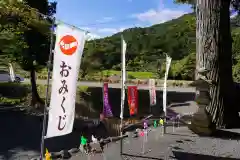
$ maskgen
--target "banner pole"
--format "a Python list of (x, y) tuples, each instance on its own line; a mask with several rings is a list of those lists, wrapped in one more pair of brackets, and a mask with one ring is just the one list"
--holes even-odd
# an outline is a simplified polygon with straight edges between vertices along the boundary
[[(121, 111), (120, 116), (121, 120), (120, 125), (120, 134), (122, 137), (123, 133), (123, 118), (124, 110), (125, 94), (125, 76), (126, 72), (125, 67), (125, 51), (126, 53), (125, 49), (126, 49), (124, 44), (125, 42), (122, 34), (121, 37), (121, 62), (122, 60), (121, 64), (122, 68), (121, 66)], [(120, 155), (124, 154), (123, 153), (123, 144), (122, 139), (121, 137), (120, 144)]]
[[(120, 135), (122, 138), (123, 134), (123, 117), (121, 117), (120, 128)], [(124, 154), (123, 153), (123, 140), (121, 137), (120, 144), (120, 155)], [(124, 90), (124, 94), (125, 94), (125, 86), (122, 80), (122, 86), (121, 90)], [(121, 99), (121, 104), (124, 105), (124, 103), (125, 99), (124, 101), (122, 96)], [(123, 91), (121, 91), (122, 92), (123, 94)]]
[(102, 96), (103, 104), (102, 113), (104, 116), (105, 118), (105, 114), (104, 111), (105, 113), (104, 106), (104, 83), (103, 81), (102, 90)]
[(149, 78), (148, 82), (149, 92), (150, 97), (149, 110), (149, 114), (151, 114), (151, 83), (150, 82), (151, 80)]
[(42, 129), (41, 146), (41, 153), (40, 160), (43, 160), (44, 154), (44, 139), (46, 131), (46, 124), (48, 109), (49, 90), (50, 78), (51, 68), (50, 70), (52, 60), (53, 50), (52, 51), (53, 43), (53, 31), (55, 23), (55, 18), (53, 18), (52, 21), (51, 30), (50, 35), (51, 33), (50, 46), (50, 50), (48, 64), (47, 68), (48, 68), (47, 84), (46, 93), (44, 109), (44, 113)]
[[(167, 116), (167, 107), (166, 109), (167, 105), (166, 107), (167, 99), (167, 88), (166, 90), (167, 86), (167, 78), (166, 77), (168, 76), (166, 75), (165, 76), (164, 85), (164, 89), (163, 90), (165, 98), (164, 99), (165, 103), (164, 101), (164, 106), (163, 106), (165, 111), (164, 114), (164, 134), (166, 134), (166, 130)], [(167, 68), (166, 69), (165, 73), (166, 72), (167, 75)]]
[(167, 82), (168, 74), (170, 67), (171, 61), (171, 57), (169, 57), (166, 53), (166, 69), (165, 73), (164, 86), (163, 92), (164, 100), (164, 107), (163, 105), (165, 113), (164, 120), (164, 133), (166, 133), (166, 129), (167, 115)]
[(121, 119), (120, 130), (120, 134), (121, 138), (120, 143), (120, 155), (124, 154), (123, 153), (123, 147), (122, 136), (123, 134), (122, 130), (123, 126), (122, 128), (123, 123), (123, 119)]

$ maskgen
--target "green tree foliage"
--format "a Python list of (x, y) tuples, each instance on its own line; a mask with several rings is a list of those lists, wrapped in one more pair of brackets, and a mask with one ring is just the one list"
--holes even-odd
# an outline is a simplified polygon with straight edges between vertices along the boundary
[[(146, 28), (131, 28), (126, 30), (121, 33), (118, 33), (110, 37), (95, 40), (87, 43), (94, 43), (94, 48), (95, 46), (94, 52), (98, 53), (102, 60), (102, 69), (120, 69), (121, 57), (121, 41), (120, 39), (122, 33), (127, 43), (127, 56), (126, 54), (127, 68), (128, 70), (133, 71), (143, 70), (157, 72), (156, 68), (158, 62), (155, 60), (160, 60), (164, 58), (166, 53), (171, 56), (175, 60), (179, 60), (185, 57), (190, 53), (195, 52), (195, 17), (191, 14), (187, 14), (179, 18), (169, 21), (165, 23), (156, 25)], [(86, 45), (87, 50), (93, 50), (88, 47), (93, 47), (93, 45)], [(90, 54), (90, 52), (86, 52), (88, 53), (83, 54)]]
[(24, 31), (27, 31), (29, 25), (34, 26), (42, 26), (40, 27), (44, 33), (46, 27), (41, 27), (45, 26), (43, 21), (39, 20), (38, 16), (34, 13), (34, 10), (31, 11), (31, 8), (24, 3), (23, 2), (7, 0), (3, 0), (0, 4), (0, 25), (0, 43), (1, 41), (0, 48), (1, 54), (7, 54), (13, 58), (14, 57), (18, 57), (14, 55), (17, 53), (21, 53), (24, 49), (28, 48), (28, 46), (25, 42), (23, 37), (24, 33)]
[(38, 103), (43, 103), (39, 96), (37, 90), (35, 76), (35, 71), (40, 69), (46, 66), (50, 49), (50, 35), (51, 19), (43, 15), (47, 15), (50, 16), (55, 13), (56, 3), (50, 3), (46, 0), (37, 1), (35, 0), (28, 0), (24, 1), (14, 0), (3, 0), (0, 4), (0, 42), (4, 42), (0, 44), (0, 53), (6, 56), (12, 61), (17, 62), (21, 67), (21, 68), (30, 72), (32, 87), (32, 98), (31, 105)]
[(80, 67), (81, 67), (80, 70), (81, 74), (81, 78), (86, 78), (84, 77), (89, 73), (96, 71), (100, 69), (102, 65), (102, 58), (104, 57), (100, 56), (105, 54), (99, 50), (96, 50), (96, 49), (94, 41), (88, 41), (90, 42), (86, 43), (83, 56), (82, 59)]
[[(121, 56), (120, 50), (121, 46), (120, 35), (123, 34), (128, 44), (127, 49), (127, 70), (132, 71), (145, 71), (158, 72), (160, 77), (163, 77), (164, 72), (165, 52), (173, 58), (173, 62), (170, 71), (170, 78), (175, 79), (193, 80), (192, 72), (184, 71), (180, 65), (187, 69), (189, 63), (190, 67), (195, 67), (195, 61), (193, 56), (196, 51), (196, 21), (195, 14), (187, 14), (178, 18), (164, 23), (151, 26), (147, 28), (132, 28), (116, 34), (112, 36), (87, 42), (85, 48), (84, 56), (85, 56), (83, 61), (92, 62), (95, 58), (97, 66), (93, 63), (86, 65), (81, 65), (90, 67), (87, 72), (91, 72), (91, 64), (95, 69), (109, 69), (120, 70)], [(238, 26), (239, 18), (238, 16), (231, 20), (233, 43), (233, 56), (234, 66), (239, 61), (240, 51), (240, 30)], [(188, 63), (189, 58), (194, 61)], [(157, 71), (162, 68), (159, 72)], [(189, 73), (189, 75), (185, 74)]]
[(192, 53), (190, 54), (181, 60), (179, 61), (173, 62), (172, 66), (171, 67), (170, 75), (173, 79), (180, 80), (184, 79), (185, 80), (193, 80), (195, 75), (196, 61), (196, 54), (194, 53)]

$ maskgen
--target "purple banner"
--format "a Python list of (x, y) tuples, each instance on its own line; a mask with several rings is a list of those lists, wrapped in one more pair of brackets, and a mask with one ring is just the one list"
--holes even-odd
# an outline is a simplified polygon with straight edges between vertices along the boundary
[(112, 117), (113, 116), (110, 104), (109, 105), (108, 90), (108, 83), (104, 83), (103, 88), (103, 102), (104, 106), (103, 107), (103, 113), (105, 117)]

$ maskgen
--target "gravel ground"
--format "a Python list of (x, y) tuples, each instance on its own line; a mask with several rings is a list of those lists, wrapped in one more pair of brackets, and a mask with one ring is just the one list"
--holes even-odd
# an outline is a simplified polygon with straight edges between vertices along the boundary
[[(135, 138), (130, 137), (123, 140), (124, 145), (123, 149), (123, 153), (132, 155), (143, 156), (141, 157), (137, 157), (124, 155), (120, 156), (120, 142), (116, 142), (108, 145), (104, 150), (104, 154), (98, 154), (87, 156), (84, 154), (78, 154), (73, 156), (70, 160), (135, 160), (151, 159), (168, 160), (196, 160), (200, 159), (209, 160), (223, 160), (240, 159), (240, 145), (239, 140), (235, 140), (204, 137), (200, 137), (196, 135), (189, 131), (187, 127), (175, 127), (173, 131), (173, 127), (167, 127), (167, 133), (162, 136), (160, 127), (150, 131), (147, 137), (147, 141), (144, 143), (143, 137)], [(39, 154), (38, 152), (29, 150), (19, 149), (16, 148), (12, 150), (13, 155), (4, 158), (0, 156), (0, 159), (13, 160), (27, 160), (32, 158)]]
[[(132, 155), (143, 156), (141, 157), (137, 157), (124, 155), (120, 156), (120, 142), (116, 142), (108, 145), (104, 150), (104, 154), (98, 154), (87, 156), (84, 154), (78, 154), (73, 156), (70, 160), (135, 160), (151, 159), (168, 160), (198, 160), (202, 159), (207, 160), (223, 160), (240, 159), (240, 145), (239, 140), (228, 140), (216, 138), (200, 137), (196, 135), (189, 131), (187, 127), (175, 127), (173, 131), (173, 127), (167, 127), (167, 133), (162, 136), (161, 131), (161, 127), (150, 131), (147, 137), (147, 141), (144, 143), (143, 137), (135, 138), (130, 137), (123, 140), (124, 145), (123, 149), (123, 153)], [(38, 152), (19, 150), (15, 149), (14, 152), (18, 154), (5, 159), (13, 160), (11, 159), (24, 160), (30, 159), (39, 153)]]
[[(240, 159), (240, 144), (238, 140), (227, 140), (216, 138), (200, 137), (196, 135), (189, 131), (187, 127), (175, 127), (174, 132), (172, 127), (167, 127), (167, 134), (162, 136), (160, 127), (149, 132), (147, 139), (147, 142), (143, 142), (143, 137), (135, 138), (128, 138), (124, 139), (124, 147), (123, 152), (127, 154), (142, 156), (143, 157), (125, 156), (120, 156), (120, 142), (113, 143), (108, 145), (106, 149), (104, 154), (98, 154), (90, 156), (77, 155), (71, 158), (71, 160), (87, 159), (96, 160), (115, 160), (132, 159), (136, 160), (149, 159), (160, 159), (169, 160), (173, 159), (184, 160), (199, 160), (197, 159), (212, 160), (216, 159), (219, 160), (223, 159), (225, 160), (236, 159)], [(143, 145), (145, 149), (142, 149)]]
[[(124, 147), (123, 152), (127, 154), (137, 155), (143, 157), (124, 156), (120, 156), (120, 142), (114, 142), (108, 145), (104, 150), (104, 154), (96, 154), (91, 156), (87, 156), (79, 153), (73, 156), (70, 160), (124, 160), (126, 159), (131, 160), (158, 159), (169, 160), (173, 159), (184, 160), (215, 160), (223, 160), (240, 159), (240, 145), (239, 140), (231, 138), (221, 138), (200, 137), (192, 133), (188, 128), (183, 126), (174, 128), (170, 125), (167, 129), (167, 133), (162, 136), (161, 133), (161, 128), (151, 129), (147, 137), (147, 142), (143, 143), (143, 137), (135, 138), (131, 137), (124, 139)], [(0, 127), (5, 130), (0, 132), (0, 160), (28, 160), (39, 155), (41, 128), (42, 119), (35, 116), (25, 116), (17, 113), (1, 114), (0, 116)], [(75, 141), (74, 147), (79, 145), (78, 139), (79, 135), (71, 135), (70, 138), (57, 138), (53, 141), (48, 142), (48, 146), (57, 146), (56, 151), (63, 147), (65, 148), (67, 143), (71, 144), (70, 148)], [(179, 104), (174, 104), (168, 109), (184, 115), (189, 114), (196, 111), (196, 106), (191, 102), (187, 103)], [(142, 147), (144, 143), (145, 153), (142, 153)], [(232, 131), (240, 133), (239, 129)]]

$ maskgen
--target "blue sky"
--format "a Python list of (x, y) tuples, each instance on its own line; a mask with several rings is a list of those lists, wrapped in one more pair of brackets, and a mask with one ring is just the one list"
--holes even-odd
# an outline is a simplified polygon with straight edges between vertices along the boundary
[(164, 22), (178, 17), (186, 13), (192, 12), (190, 6), (184, 5), (174, 4), (173, 0), (57, 0), (58, 3), (57, 8), (57, 18), (67, 23), (72, 24), (78, 27), (89, 31), (92, 37), (101, 37), (108, 36), (123, 30), (127, 28), (136, 27), (142, 27), (149, 26), (155, 24)]

